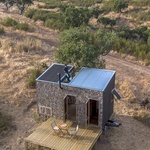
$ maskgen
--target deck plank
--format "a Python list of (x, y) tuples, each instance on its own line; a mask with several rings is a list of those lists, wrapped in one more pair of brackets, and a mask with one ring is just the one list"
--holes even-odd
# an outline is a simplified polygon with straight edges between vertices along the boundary
[[(57, 150), (87, 150), (91, 149), (96, 142), (101, 133), (101, 130), (98, 128), (94, 127), (90, 127), (86, 129), (81, 126), (79, 126), (79, 130), (76, 136), (72, 137), (70, 135), (69, 136), (65, 130), (63, 135), (57, 135), (53, 130), (50, 124), (51, 121), (55, 121), (58, 126), (64, 122), (62, 120), (58, 120), (53, 118), (49, 118), (46, 122), (44, 122), (38, 127), (36, 129), (33, 133), (26, 138), (25, 137), (25, 141), (35, 144), (38, 146), (41, 146)], [(72, 125), (72, 122), (69, 121), (66, 123)], [(73, 126), (72, 126), (73, 128), (75, 127)]]

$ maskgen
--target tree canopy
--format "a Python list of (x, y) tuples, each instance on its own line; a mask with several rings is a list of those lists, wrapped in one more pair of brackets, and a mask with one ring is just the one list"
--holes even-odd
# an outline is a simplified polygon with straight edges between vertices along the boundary
[(115, 37), (115, 34), (111, 32), (109, 32), (102, 30), (97, 31), (99, 32), (93, 33), (90, 28), (86, 27), (77, 27), (75, 28), (71, 28), (68, 30), (63, 31), (60, 37), (60, 46), (56, 53), (56, 57), (58, 62), (62, 63), (73, 64), (77, 69), (77, 70), (81, 68), (82, 67), (96, 67), (103, 68), (104, 64), (99, 60), (100, 55), (106, 55), (111, 49), (113, 45)]
[(89, 10), (86, 8), (76, 8), (72, 6), (70, 6), (66, 8), (64, 14), (64, 19), (65, 27), (67, 28), (74, 27), (78, 27), (84, 24), (88, 24), (90, 17), (91, 17), (90, 14)]

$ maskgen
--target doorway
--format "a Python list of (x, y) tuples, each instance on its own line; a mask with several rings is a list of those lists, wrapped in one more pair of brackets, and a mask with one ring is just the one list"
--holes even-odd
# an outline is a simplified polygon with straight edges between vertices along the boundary
[(90, 99), (87, 104), (87, 112), (88, 124), (97, 125), (98, 125), (98, 120), (99, 108), (98, 110), (99, 106), (98, 108), (99, 104), (99, 102), (95, 100)]
[(74, 121), (75, 123), (76, 119), (76, 97), (75, 96), (67, 95), (64, 99), (64, 109), (65, 117), (65, 121), (68, 120)]

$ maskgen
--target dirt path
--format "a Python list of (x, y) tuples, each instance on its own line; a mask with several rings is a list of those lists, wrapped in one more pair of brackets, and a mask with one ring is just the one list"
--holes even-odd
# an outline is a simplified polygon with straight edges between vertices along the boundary
[(118, 57), (114, 55), (109, 54), (109, 56), (108, 54), (105, 58), (108, 64), (110, 64), (115, 66), (117, 65), (115, 64), (119, 64), (117, 66), (120, 67), (120, 66), (127, 67), (133, 70), (143, 73), (150, 75), (150, 68), (142, 66), (138, 64), (136, 64), (132, 62), (121, 59)]
[(144, 91), (146, 96), (150, 93), (150, 69), (146, 67), (138, 65), (133, 62), (127, 61), (113, 55), (108, 55), (104, 58), (106, 59), (107, 69), (111, 69), (116, 70), (116, 78), (117, 82), (116, 85), (117, 89), (121, 95), (122, 97), (121, 101), (116, 101), (115, 103), (115, 107), (114, 112), (115, 110), (114, 120), (115, 120), (122, 123), (122, 124), (123, 125), (118, 128), (113, 128), (107, 129), (106, 133), (99, 139), (99, 143), (97, 145), (97, 150), (101, 149), (102, 150), (150, 150), (150, 128), (144, 125), (140, 122), (134, 119), (132, 114), (141, 109), (137, 103), (133, 104), (129, 103), (132, 98), (136, 98), (134, 102), (139, 102), (142, 100)]

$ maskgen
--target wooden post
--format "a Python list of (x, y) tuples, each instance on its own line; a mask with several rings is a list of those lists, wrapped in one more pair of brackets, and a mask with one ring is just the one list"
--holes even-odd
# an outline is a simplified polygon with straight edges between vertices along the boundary
[(25, 141), (25, 150), (28, 150), (28, 143), (29, 142)]
[(40, 146), (38, 144), (37, 146), (37, 150), (40, 150)]

